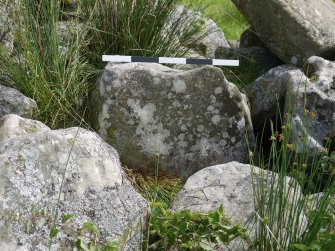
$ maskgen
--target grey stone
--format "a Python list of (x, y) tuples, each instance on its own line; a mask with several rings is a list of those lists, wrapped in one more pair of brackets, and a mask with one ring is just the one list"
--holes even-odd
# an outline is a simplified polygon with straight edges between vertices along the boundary
[[(0, 244), (1, 250), (19, 250), (40, 251), (48, 250), (50, 225), (44, 223), (38, 230), (36, 226), (39, 216), (33, 216), (32, 211), (34, 207), (35, 214), (44, 208), (46, 212), (46, 218), (50, 220), (56, 209), (59, 197), (59, 213), (56, 221), (60, 230), (58, 234), (54, 239), (51, 250), (73, 250), (75, 237), (64, 229), (60, 228), (61, 218), (64, 214), (72, 214), (73, 218), (68, 223), (70, 228), (76, 230), (86, 222), (92, 222), (100, 231), (99, 240), (104, 241), (118, 239), (122, 250), (141, 250), (141, 241), (149, 210), (147, 202), (132, 187), (121, 168), (117, 152), (107, 144), (95, 133), (79, 128), (71, 128), (62, 130), (49, 130), (26, 134), (23, 132), (21, 136), (16, 136), (0, 142), (0, 236)], [(32, 223), (29, 234), (27, 228), (27, 221)], [(64, 182), (61, 184), (64, 175)]]
[(0, 0), (0, 43), (6, 47), (10, 52), (12, 52), (14, 48), (14, 36), (13, 34), (15, 30), (17, 25), (15, 25), (16, 19), (15, 10), (20, 0)]
[[(213, 166), (205, 168), (189, 177), (183, 188), (177, 195), (172, 206), (173, 210), (180, 210), (187, 209), (194, 211), (206, 212), (217, 209), (222, 205), (224, 209), (224, 213), (231, 218), (233, 224), (240, 223), (250, 231), (251, 238), (255, 238), (255, 229), (259, 223), (258, 214), (262, 215), (262, 213), (258, 212), (259, 208), (258, 204), (254, 202), (254, 189), (262, 187), (273, 192), (272, 196), (285, 204), (285, 208), (273, 207), (272, 210), (284, 210), (284, 215), (288, 216), (282, 221), (281, 230), (284, 234), (287, 225), (282, 222), (289, 223), (290, 210), (296, 206), (300, 198), (303, 198), (300, 187), (294, 179), (286, 177), (283, 182), (279, 182), (278, 175), (251, 165), (235, 162), (231, 162), (226, 164)], [(297, 216), (300, 223), (298, 231), (301, 234), (306, 227), (307, 219), (302, 211)], [(247, 243), (234, 243), (230, 250), (247, 250)], [(264, 198), (262, 202), (263, 208), (267, 203), (268, 198)], [(275, 229), (279, 226), (273, 226), (271, 230), (275, 232)], [(283, 195), (277, 194), (279, 190), (283, 191)], [(256, 223), (255, 227), (252, 223)], [(223, 248), (219, 250), (227, 250)], [(270, 190), (271, 183), (273, 184)]]
[(259, 37), (266, 46), (268, 48), (285, 63), (290, 63), (302, 66), (309, 57), (317, 55), (330, 59), (335, 59), (335, 4), (328, 0), (296, 0), (292, 1), (286, 0), (232, 0), (241, 13), (245, 16)]
[(8, 139), (14, 137), (16, 137), (30, 133), (46, 131), (50, 130), (51, 129), (42, 123), (42, 122), (34, 120), (29, 119), (25, 119), (19, 116), (12, 114), (8, 114), (10, 115), (5, 115), (0, 118), (0, 142)]
[(261, 129), (267, 118), (275, 118), (278, 104), (281, 111), (290, 115), (284, 122), (291, 127), (290, 134), (291, 132), (290, 140), (297, 152), (305, 152), (309, 154), (321, 153), (326, 151), (324, 147), (329, 139), (333, 139), (335, 136), (334, 128), (335, 116), (335, 91), (334, 87), (335, 63), (319, 57), (314, 56), (308, 59), (305, 72), (301, 69), (288, 65), (279, 66), (272, 69), (256, 80), (247, 90), (248, 96), (251, 103), (252, 118), (254, 129)]
[(170, 23), (176, 22), (173, 20), (178, 20), (185, 15), (185, 20), (183, 25), (186, 27), (191, 24), (192, 24), (195, 29), (199, 28), (199, 31), (194, 34), (193, 37), (185, 41), (184, 42), (182, 37), (178, 38), (182, 44), (193, 49), (203, 56), (207, 58), (215, 58), (215, 50), (219, 47), (225, 47), (229, 48), (230, 46), (227, 40), (225, 39), (224, 34), (220, 28), (216, 24), (213, 20), (206, 18), (199, 12), (194, 12), (189, 10), (182, 6), (178, 6), (173, 14), (172, 14)]
[(326, 145), (328, 139), (333, 139), (335, 136), (335, 130), (334, 126), (335, 120), (335, 90), (334, 86), (335, 66), (335, 62), (332, 62), (319, 57), (314, 56), (308, 59), (305, 74), (301, 77), (296, 76), (296, 81), (289, 82), (289, 87), (287, 91), (285, 109), (287, 112), (292, 111), (293, 115), (291, 124), (293, 129), (292, 142), (294, 142), (297, 150), (300, 152), (304, 152), (304, 147), (307, 146), (307, 151), (311, 153), (318, 152), (323, 152), (326, 150), (322, 147)]
[(25, 96), (15, 89), (7, 87), (0, 85), (0, 117), (7, 114), (14, 114), (27, 118), (31, 118), (34, 112), (37, 108), (36, 102), (33, 100)]
[(248, 151), (245, 142), (245, 134), (248, 133), (252, 142), (253, 136), (249, 110), (246, 98), (235, 85), (228, 82), (219, 68), (207, 66), (188, 71), (175, 70), (158, 64), (128, 63), (129, 64), (107, 65), (104, 72), (90, 97), (90, 116), (92, 120), (92, 124), (101, 137), (117, 149), (123, 162), (129, 166), (148, 169), (152, 170), (157, 157), (159, 157), (159, 164), (168, 170), (175, 171), (186, 177), (205, 166), (237, 160), (244, 163), (248, 158)]
[(270, 70), (255, 80), (251, 85), (246, 88), (246, 92), (250, 102), (251, 106), (251, 114), (254, 128), (258, 131), (262, 131), (263, 126), (267, 119), (274, 119), (278, 111), (278, 105), (284, 106), (288, 83), (299, 83), (304, 75), (300, 68), (288, 65), (282, 65), (274, 68)]

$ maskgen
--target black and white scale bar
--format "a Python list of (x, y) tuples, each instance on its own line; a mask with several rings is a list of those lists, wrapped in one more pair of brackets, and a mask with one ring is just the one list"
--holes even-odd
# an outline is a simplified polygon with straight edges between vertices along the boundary
[(102, 57), (102, 61), (121, 62), (137, 62), (156, 63), (177, 64), (190, 64), (211, 65), (232, 66), (239, 66), (239, 60), (235, 60), (215, 59), (202, 59), (186, 58), (164, 57), (155, 57), (133, 56), (128, 56), (108, 55), (103, 55)]

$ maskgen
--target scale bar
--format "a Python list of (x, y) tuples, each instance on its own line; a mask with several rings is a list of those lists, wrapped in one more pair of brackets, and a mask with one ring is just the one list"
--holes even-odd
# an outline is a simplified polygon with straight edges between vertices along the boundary
[(187, 58), (165, 57), (155, 57), (133, 56), (129, 56), (109, 55), (103, 55), (102, 57), (102, 61), (109, 62), (122, 62), (126, 63), (135, 62), (156, 63), (177, 64), (187, 64), (206, 65), (210, 65), (231, 66), (239, 66), (239, 60), (216, 59), (205, 59)]

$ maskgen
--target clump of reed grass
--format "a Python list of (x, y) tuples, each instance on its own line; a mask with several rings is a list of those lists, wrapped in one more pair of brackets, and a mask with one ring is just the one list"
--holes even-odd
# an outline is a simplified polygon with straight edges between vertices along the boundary
[[(254, 197), (255, 203), (258, 207), (255, 211), (255, 217), (257, 222), (254, 229), (256, 234), (253, 250), (328, 250), (329, 247), (335, 247), (335, 235), (334, 222), (335, 208), (334, 204), (335, 186), (335, 180), (333, 176), (335, 165), (331, 162), (325, 163), (325, 160), (330, 158), (325, 150), (321, 157), (319, 154), (312, 157), (307, 158), (308, 154), (307, 143), (304, 150), (299, 152), (295, 151), (295, 144), (298, 142), (292, 142), (291, 114), (286, 114), (286, 118), (282, 120), (282, 128), (277, 130), (272, 127), (273, 131), (270, 155), (267, 159), (261, 156), (258, 164), (260, 167), (277, 173), (277, 178), (271, 177), (265, 184), (260, 183), (254, 187)], [(307, 216), (307, 222), (302, 221), (301, 215), (309, 202), (308, 195), (323, 192), (322, 198), (317, 202), (313, 204), (313, 210), (305, 211)], [(298, 182), (288, 183), (287, 176), (291, 177)], [(288, 192), (288, 184), (290, 188)]]
[(0, 45), (0, 83), (4, 85), (13, 87), (19, 90), (36, 101), (39, 109), (35, 116), (53, 128), (57, 128), (73, 126), (82, 123), (82, 119), (85, 115), (85, 109), (82, 104), (88, 92), (90, 83), (96, 77), (96, 73), (95, 69), (91, 67), (81, 51), (82, 41), (79, 31), (68, 43), (68, 48), (62, 48), (59, 43), (60, 39), (57, 29), (57, 24), (60, 19), (60, 10), (59, 1), (55, 0), (46, 1), (22, 0), (21, 4), (16, 13), (19, 18), (18, 23), (18, 28), (16, 32), (16, 56), (11, 55), (4, 47)]
[[(191, 38), (193, 33), (200, 31), (194, 28), (185, 15), (182, 15), (172, 23), (167, 24), (175, 10), (177, 0), (144, 0), (140, 1), (128, 0), (83, 0), (77, 2), (77, 9), (69, 14), (65, 13), (59, 0), (40, 1), (30, 0), (22, 0), (14, 15), (18, 17), (15, 38), (16, 47), (15, 55), (12, 55), (0, 44), (0, 84), (16, 88), (29, 97), (36, 101), (39, 109), (36, 115), (37, 119), (41, 120), (52, 128), (68, 127), (78, 125), (89, 126), (85, 121), (87, 106), (85, 102), (89, 93), (105, 64), (101, 59), (102, 54), (111, 54), (153, 56), (180, 56), (186, 53), (189, 49), (181, 45), (177, 38), (180, 37)], [(62, 37), (58, 29), (59, 23), (64, 18), (71, 23), (75, 31), (69, 32), (69, 36)]]
[(194, 37), (193, 35), (199, 32), (199, 27), (194, 27), (194, 22), (190, 22), (190, 19), (193, 14), (185, 11), (178, 16), (175, 15), (178, 0), (143, 0), (139, 1), (133, 0), (81, 0), (80, 14), (83, 20), (88, 20), (85, 25), (88, 27), (88, 36), (89, 40), (86, 49), (93, 64), (102, 67), (101, 55), (106, 54), (112, 54), (142, 56), (166, 56), (177, 57), (185, 55), (189, 49), (182, 45), (178, 38), (183, 38), (184, 41), (195, 42), (201, 38), (201, 36)]

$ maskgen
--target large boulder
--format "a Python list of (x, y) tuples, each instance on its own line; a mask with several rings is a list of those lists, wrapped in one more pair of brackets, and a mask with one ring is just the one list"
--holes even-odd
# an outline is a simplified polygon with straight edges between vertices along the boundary
[(246, 17), (259, 37), (266, 46), (285, 63), (293, 63), (302, 66), (310, 56), (319, 55), (331, 59), (335, 59), (335, 4), (328, 0), (297, 0), (293, 1), (283, 0), (232, 0), (241, 13)]
[[(272, 205), (272, 210), (283, 210), (280, 228), (280, 231), (285, 235), (287, 224), (293, 220), (289, 217), (294, 215), (290, 210), (294, 209), (302, 197), (301, 188), (294, 179), (287, 177), (280, 180), (278, 174), (258, 168), (258, 167), (231, 161), (230, 163), (208, 167), (194, 174), (189, 178), (181, 191), (177, 194), (172, 207), (175, 210), (179, 210), (188, 209), (195, 212), (198, 211), (206, 213), (211, 210), (216, 210), (222, 205), (224, 209), (224, 213), (231, 218), (233, 223), (241, 223), (250, 230), (251, 239), (255, 237), (255, 230), (259, 221), (259, 217), (269, 217), (268, 215), (264, 215), (266, 205)], [(297, 231), (301, 233), (305, 228), (307, 220), (303, 212), (293, 211), (297, 213), (295, 221), (299, 220), (300, 225)], [(247, 250), (248, 243), (234, 243), (230, 250)], [(276, 224), (269, 226), (274, 234), (278, 229)], [(266, 196), (266, 189), (273, 194), (271, 196)], [(264, 198), (261, 200), (256, 195), (263, 194)], [(279, 205), (285, 205), (282, 209)], [(273, 204), (278, 202), (277, 206)], [(219, 250), (227, 250), (223, 248)]]
[[(180, 43), (195, 50), (202, 56), (209, 58), (215, 58), (215, 50), (219, 47), (224, 47), (229, 48), (230, 46), (228, 42), (225, 38), (224, 34), (214, 21), (205, 17), (199, 12), (195, 12), (188, 9), (182, 6), (178, 6), (172, 14), (170, 18), (168, 27), (173, 26), (174, 22), (179, 22), (183, 30), (183, 26), (190, 32), (194, 33), (192, 37), (186, 40), (182, 35), (178, 37)], [(181, 34), (185, 34), (182, 31)], [(193, 29), (188, 28), (189, 26)]]
[(334, 126), (335, 120), (335, 63), (319, 57), (314, 56), (308, 59), (305, 72), (299, 81), (289, 82), (286, 98), (285, 110), (288, 112), (292, 111), (293, 115), (291, 122), (292, 128), (292, 143), (293, 141), (298, 152), (302, 152), (306, 151), (312, 153), (318, 152), (320, 153), (325, 151), (324, 146), (331, 140), (335, 138), (335, 130)]
[(246, 88), (246, 92), (248, 96), (250, 102), (251, 108), (251, 113), (253, 124), (254, 129), (261, 132), (266, 121), (266, 120), (271, 119), (275, 121), (279, 108), (283, 111), (283, 107), (284, 107), (288, 83), (299, 83), (304, 75), (300, 68), (295, 67), (290, 65), (282, 65), (271, 69), (264, 74), (258, 78), (250, 85)]
[(7, 87), (0, 85), (0, 117), (7, 114), (14, 114), (27, 118), (31, 118), (36, 110), (37, 106), (35, 101), (25, 96), (15, 89)]
[(312, 154), (325, 152), (324, 146), (335, 137), (334, 125), (335, 119), (335, 62), (329, 61), (319, 57), (314, 56), (308, 59), (305, 70), (289, 65), (278, 66), (272, 69), (256, 80), (252, 84), (247, 90), (248, 96), (251, 103), (252, 119), (255, 130), (261, 131), (266, 120), (270, 118), (274, 121), (279, 107), (283, 113), (290, 114), (284, 122), (291, 127), (291, 135), (290, 140), (297, 152), (303, 152)]
[[(26, 131), (24, 126), (22, 133), (15, 132), (0, 143), (0, 249), (10, 251), (19, 250), (40, 251), (48, 250), (49, 240), (49, 234), (53, 220), (54, 213), (58, 208), (58, 217), (55, 222), (59, 232), (53, 241), (52, 250), (72, 250), (76, 237), (73, 232), (82, 227), (85, 222), (92, 222), (100, 231), (99, 241), (105, 241), (118, 240), (122, 250), (141, 250), (141, 242), (143, 235), (143, 230), (149, 211), (147, 202), (136, 192), (127, 179), (121, 168), (117, 152), (107, 144), (95, 133), (79, 128), (73, 128), (62, 130), (44, 130), (47, 128), (34, 129), (35, 132)], [(66, 227), (62, 227), (61, 219), (65, 213), (73, 215)]]
[(157, 64), (134, 63), (107, 65), (90, 98), (90, 105), (92, 124), (101, 137), (117, 149), (123, 162), (132, 167), (144, 167), (152, 170), (157, 157), (159, 157), (159, 164), (168, 170), (177, 172), (185, 176), (209, 165), (228, 162), (234, 160), (245, 162), (248, 157), (248, 151), (245, 141), (247, 132), (252, 140), (252, 126), (249, 114), (249, 109), (245, 97), (236, 86), (228, 82), (219, 68), (207, 66), (187, 71), (176, 70)]

